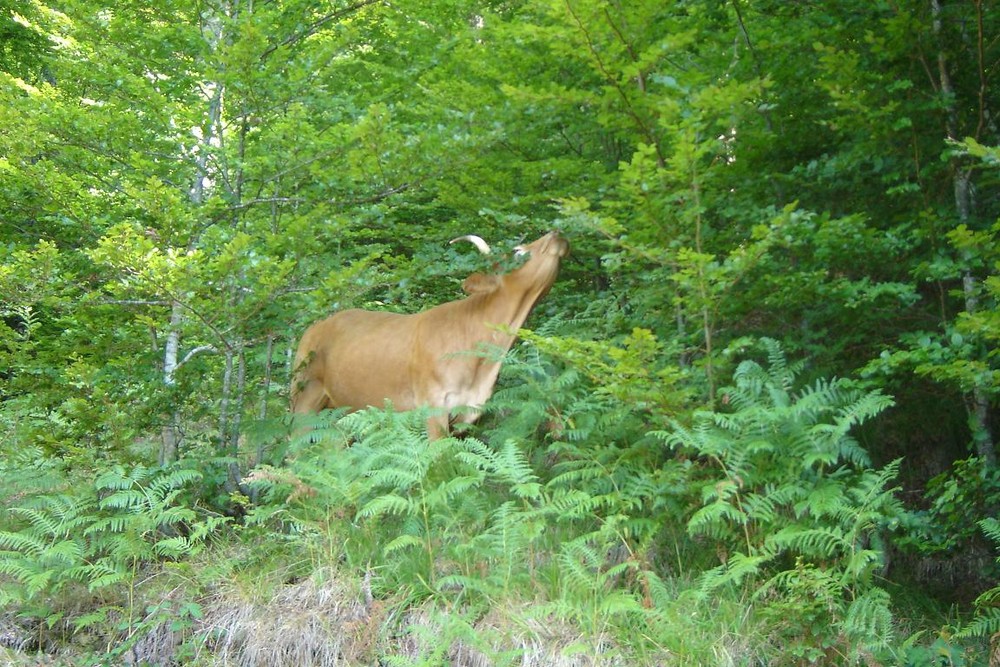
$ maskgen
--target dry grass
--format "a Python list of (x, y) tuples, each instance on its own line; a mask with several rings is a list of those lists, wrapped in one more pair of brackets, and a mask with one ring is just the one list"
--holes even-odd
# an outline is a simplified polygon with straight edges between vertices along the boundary
[(0, 648), (9, 649), (19, 652), (23, 652), (32, 648), (35, 641), (30, 628), (16, 617), (13, 613), (0, 613)]
[(364, 602), (358, 582), (347, 581), (328, 570), (320, 570), (305, 580), (281, 587), (274, 596), (265, 599), (228, 589), (220, 592), (206, 604), (200, 630), (209, 638), (207, 645), (221, 664), (242, 667), (297, 667), (305, 665), (320, 667), (372, 664), (371, 652), (380, 617), (378, 605)]
[[(528, 605), (510, 605), (473, 620), (426, 604), (414, 609), (370, 599), (363, 582), (322, 569), (306, 580), (280, 587), (271, 598), (228, 587), (205, 604), (205, 615), (196, 631), (207, 639), (200, 659), (208, 664), (238, 667), (356, 667), (380, 664), (391, 657), (390, 664), (426, 664), (435, 655), (434, 663), (460, 667), (618, 667), (637, 664), (609, 637), (587, 637), (566, 621), (542, 615)], [(645, 665), (669, 664), (668, 655)]]

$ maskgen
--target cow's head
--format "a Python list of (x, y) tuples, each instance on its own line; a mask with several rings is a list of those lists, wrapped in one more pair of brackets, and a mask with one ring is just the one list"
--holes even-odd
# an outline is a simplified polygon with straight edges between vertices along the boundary
[[(527, 256), (527, 262), (507, 275), (475, 273), (469, 276), (463, 283), (463, 290), (469, 295), (490, 293), (504, 286), (532, 294), (536, 299), (545, 295), (551, 287), (557, 276), (562, 258), (569, 254), (569, 243), (556, 232), (552, 231), (531, 243), (517, 246), (514, 250), (517, 256)], [(491, 254), (491, 248), (480, 236), (468, 235), (454, 239), (452, 243), (464, 240), (470, 241), (484, 254)]]
[(543, 288), (539, 296), (546, 294), (557, 277), (562, 258), (569, 254), (569, 243), (554, 230), (529, 244), (517, 246), (514, 251), (519, 255), (527, 255), (528, 259), (524, 265), (507, 276), (507, 280), (514, 280), (521, 284), (530, 284)]

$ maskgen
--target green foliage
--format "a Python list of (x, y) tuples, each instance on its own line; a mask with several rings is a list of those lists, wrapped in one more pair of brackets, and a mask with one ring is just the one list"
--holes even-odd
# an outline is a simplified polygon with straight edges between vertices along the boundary
[[(1000, 630), (1000, 586), (994, 586), (977, 597), (975, 602), (976, 612), (975, 617), (956, 634), (960, 637), (974, 637), (992, 639)], [(1000, 545), (1000, 521), (993, 517), (988, 517), (979, 521), (979, 527), (994, 546)], [(1000, 564), (1000, 556), (996, 561)]]
[[(254, 475), (275, 488), (291, 483), (292, 499), (309, 498), (297, 514), (306, 530), (329, 514), (349, 513), (353, 518), (344, 539), (348, 561), (358, 568), (377, 567), (379, 586), (386, 590), (409, 589), (421, 598), (456, 591), (474, 601), (500, 595), (512, 585), (511, 578), (523, 576), (520, 565), (533, 560), (526, 555), (543, 531), (542, 516), (537, 514), (543, 491), (524, 454), (512, 440), (494, 449), (475, 439), (444, 439), (427, 442), (420, 414), (398, 415), (390, 412), (353, 414), (337, 423), (336, 430), (317, 429), (297, 448), (292, 480), (270, 471)], [(342, 448), (346, 438), (355, 440), (349, 448)], [(264, 509), (262, 519), (270, 514)]]
[[(573, 369), (573, 343), (556, 339), (552, 349), (572, 351), (557, 362), (529, 363), (524, 349), (508, 369), (530, 382), (501, 391), (489, 419), (498, 421), (488, 441), (472, 438), (425, 441), (422, 415), (374, 411), (313, 419), (311, 433), (298, 439), (289, 473), (266, 468), (254, 476), (273, 500), (256, 512), (258, 522), (280, 521), (305, 538), (319, 558), (341, 560), (370, 575), (374, 595), (405, 594), (408, 605), (431, 601), (467, 609), (490, 608), (531, 591), (546, 612), (592, 634), (613, 628), (630, 642), (632, 656), (663, 648), (652, 638), (675, 631), (679, 606), (699, 607), (735, 593), (756, 611), (755, 646), (773, 642), (789, 655), (808, 660), (890, 654), (895, 645), (896, 622), (890, 597), (878, 581), (886, 535), (904, 514), (892, 487), (899, 462), (876, 471), (851, 433), (890, 404), (881, 394), (861, 392), (845, 381), (823, 381), (797, 389), (798, 365), (788, 363), (776, 342), (764, 341), (769, 365), (741, 362), (719, 411), (697, 413), (695, 425), (646, 435), (640, 418), (652, 408), (638, 404), (605, 420), (587, 416), (622, 404)], [(713, 541), (724, 565), (704, 570), (677, 525), (661, 517), (686, 514), (691, 539)], [(664, 593), (668, 551), (676, 551), (677, 574), (697, 579), (696, 586), (681, 595)], [(522, 437), (542, 432), (549, 442), (546, 452), (533, 453)], [(705, 656), (691, 637), (674, 643), (680, 655)], [(553, 414), (563, 418), (560, 429), (550, 426)], [(683, 456), (671, 458), (662, 441)]]
[(1000, 292), (997, 275), (1000, 270), (1000, 224), (995, 224), (988, 230), (976, 231), (962, 224), (949, 231), (947, 236), (952, 254), (941, 258), (941, 262), (923, 269), (928, 276), (954, 280), (970, 269), (986, 274), (985, 278), (963, 288), (968, 299), (965, 308), (955, 320), (936, 331), (914, 331), (901, 336), (901, 349), (883, 351), (879, 359), (871, 361), (866, 370), (870, 375), (912, 371), (969, 393), (979, 386), (992, 397), (1000, 390), (1000, 370), (997, 366), (995, 348), (1000, 336), (1000, 320), (997, 316)]
[(901, 544), (926, 555), (941, 553), (952, 554), (959, 553), (980, 537), (978, 523), (981, 517), (994, 515), (1000, 506), (1000, 471), (983, 469), (982, 462), (974, 458), (954, 462), (952, 469), (934, 477), (928, 482), (925, 495), (927, 507), (911, 514), (908, 536), (901, 540)]
[(875, 581), (884, 562), (883, 539), (904, 513), (891, 485), (899, 470), (898, 460), (880, 470), (870, 469), (867, 453), (852, 436), (851, 431), (892, 404), (890, 399), (875, 392), (863, 393), (844, 381), (823, 381), (795, 390), (796, 366), (788, 363), (778, 343), (765, 339), (768, 367), (751, 360), (741, 362), (734, 376), (734, 387), (722, 390), (724, 409), (695, 413), (692, 426), (673, 420), (672, 430), (655, 434), (680, 454), (697, 456), (702, 462), (698, 508), (688, 519), (688, 532), (715, 540), (723, 563), (701, 575), (700, 593), (706, 596), (727, 585), (749, 586), (793, 654), (815, 661), (830, 649), (858, 655), (866, 651), (884, 651), (891, 646), (892, 628), (888, 594)]
[(670, 412), (684, 401), (684, 391), (679, 385), (683, 374), (673, 365), (662, 364), (662, 346), (649, 330), (636, 328), (619, 341), (583, 340), (577, 338), (538, 335), (526, 329), (519, 334), (526, 341), (536, 346), (540, 352), (559, 361), (586, 376), (593, 389), (595, 400), (604, 402), (607, 406), (624, 405), (633, 410), (647, 410), (657, 412)]
[(68, 491), (30, 496), (11, 509), (15, 522), (0, 533), (0, 573), (9, 576), (16, 585), (5, 587), (2, 594), (5, 602), (25, 602), (40, 596), (56, 596), (80, 584), (92, 593), (124, 584), (134, 585), (146, 564), (163, 560), (184, 558), (198, 552), (226, 520), (220, 517), (205, 517), (181, 502), (181, 495), (201, 476), (193, 470), (160, 470), (138, 467), (128, 471), (119, 466), (106, 470), (89, 486), (76, 493)]
[(968, 664), (980, 664), (975, 659), (967, 660), (965, 655), (947, 638), (939, 637), (928, 646), (906, 644), (900, 654), (904, 664), (916, 667), (935, 667), (939, 665), (947, 665), (957, 667), (963, 667)]

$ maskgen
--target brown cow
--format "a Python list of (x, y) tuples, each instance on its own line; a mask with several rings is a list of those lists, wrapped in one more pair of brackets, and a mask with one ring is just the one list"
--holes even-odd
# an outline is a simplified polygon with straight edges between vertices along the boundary
[[(568, 254), (569, 243), (553, 231), (533, 242), (516, 248), (517, 253), (530, 255), (522, 266), (506, 275), (473, 274), (466, 279), (462, 287), (469, 296), (412, 315), (354, 309), (343, 311), (310, 326), (302, 337), (295, 358), (291, 394), (292, 413), (308, 413), (340, 406), (354, 411), (369, 406), (382, 406), (387, 399), (398, 411), (424, 407), (436, 408), (428, 421), (428, 437), (437, 438), (447, 434), (451, 422), (473, 423), (479, 416), (479, 409), (492, 393), (501, 366), (495, 351), (507, 352), (535, 304), (548, 292), (557, 276), (562, 258)], [(468, 236), (451, 241), (470, 240), (486, 254), (490, 249), (480, 237)], [(453, 409), (468, 405), (470, 409), (454, 415)]]

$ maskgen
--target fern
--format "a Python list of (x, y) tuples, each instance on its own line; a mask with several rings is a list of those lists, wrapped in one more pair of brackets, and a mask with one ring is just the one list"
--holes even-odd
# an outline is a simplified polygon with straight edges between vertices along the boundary
[(392, 493), (387, 493), (374, 498), (364, 505), (358, 512), (356, 516), (359, 518), (368, 518), (388, 515), (407, 516), (413, 515), (419, 508), (412, 500)]
[(978, 523), (980, 527), (988, 539), (999, 545), (1000, 545), (1000, 520), (993, 518), (985, 518)]
[(746, 580), (756, 578), (762, 573), (764, 565), (769, 561), (769, 557), (760, 555), (750, 555), (738, 552), (721, 565), (703, 572), (698, 581), (697, 595), (700, 600), (708, 599), (712, 593), (722, 587), (729, 586), (742, 586)]
[[(993, 637), (1000, 632), (1000, 585), (988, 589), (975, 600), (976, 614), (972, 621), (963, 627), (956, 633), (958, 637)], [(1000, 520), (990, 517), (977, 522), (983, 532), (995, 545), (1000, 546)], [(1000, 557), (996, 560), (1000, 564)]]
[(956, 637), (961, 638), (967, 638), (976, 637), (987, 638), (995, 636), (1000, 630), (1000, 607), (992, 606), (979, 608), (974, 618), (956, 633)]
[(718, 501), (705, 505), (695, 512), (688, 521), (688, 530), (694, 535), (703, 535), (722, 539), (726, 533), (726, 528), (735, 525), (741, 526), (748, 523), (749, 518), (743, 509), (723, 500)]
[[(706, 592), (725, 584), (749, 584), (757, 587), (757, 599), (775, 608), (777, 621), (789, 632), (788, 610), (809, 609), (797, 631), (806, 637), (820, 632), (831, 642), (841, 633), (872, 651), (886, 648), (888, 599), (870, 582), (883, 561), (878, 534), (904, 513), (892, 486), (898, 471), (898, 461), (878, 470), (871, 469), (868, 455), (851, 434), (852, 430), (893, 403), (878, 392), (862, 393), (843, 380), (820, 380), (798, 390), (794, 379), (802, 364), (789, 364), (775, 341), (762, 342), (768, 361), (767, 368), (750, 359), (738, 364), (732, 386), (721, 391), (728, 399), (728, 410), (696, 412), (692, 425), (673, 420), (670, 430), (653, 434), (672, 450), (699, 457), (706, 479), (700, 482), (700, 503), (688, 519), (688, 531), (719, 540), (728, 559), (725, 565), (703, 574), (701, 589)], [(787, 562), (795, 562), (795, 568), (781, 568)], [(753, 583), (768, 574), (764, 584)]]
[(512, 439), (505, 440), (498, 450), (494, 450), (480, 441), (470, 438), (461, 443), (464, 451), (458, 451), (457, 458), (491, 476), (501, 483), (509, 484), (512, 492), (518, 497), (527, 500), (535, 500), (541, 497), (542, 487), (524, 452), (519, 448), (516, 441)]
[(508, 575), (492, 577), (485, 586), (473, 587), (466, 576), (448, 570), (454, 563), (467, 573), (480, 570), (480, 562), (499, 573), (510, 572), (537, 530), (540, 520), (529, 517), (542, 493), (541, 485), (516, 442), (511, 439), (495, 449), (474, 438), (460, 440), (448, 438), (428, 442), (424, 433), (424, 420), (419, 411), (404, 414), (372, 410), (347, 416), (337, 425), (355, 438), (353, 445), (331, 457), (319, 448), (296, 460), (296, 475), (316, 489), (321, 503), (336, 513), (348, 512), (355, 519), (344, 541), (352, 546), (345, 555), (356, 564), (379, 562), (384, 586), (407, 586), (436, 595), (442, 586), (463, 584), (463, 588), (483, 590), (511, 581)]
[[(139, 466), (130, 471), (116, 467), (102, 473), (91, 488), (82, 488), (78, 494), (44, 494), (24, 499), (23, 506), (12, 508), (12, 514), (22, 521), (18, 529), (0, 532), (0, 571), (12, 577), (22, 588), (12, 596), (26, 601), (42, 593), (54, 594), (73, 584), (83, 584), (92, 591), (118, 584), (134, 576), (140, 562), (188, 555), (200, 549), (206, 538), (225, 521), (215, 517), (200, 520), (195, 511), (177, 504), (184, 486), (201, 478), (197, 472), (188, 470), (157, 470)], [(197, 524), (199, 528), (187, 537), (163, 534), (165, 528), (189, 527)]]
[(820, 561), (832, 558), (849, 551), (852, 547), (845, 538), (843, 531), (836, 527), (822, 526), (811, 528), (798, 525), (791, 525), (783, 528), (777, 532), (768, 536), (765, 541), (765, 547), (768, 553), (776, 553), (791, 552)]
[[(35, 556), (44, 553), (49, 543), (47, 536), (42, 535), (2, 531), (0, 534), (0, 549), (12, 552), (19, 552), (27, 556)], [(0, 561), (1, 568), (4, 561)]]
[(871, 587), (850, 603), (845, 615), (843, 626), (845, 631), (852, 641), (875, 650), (889, 649), (894, 637), (890, 595), (884, 590), (877, 587)]

